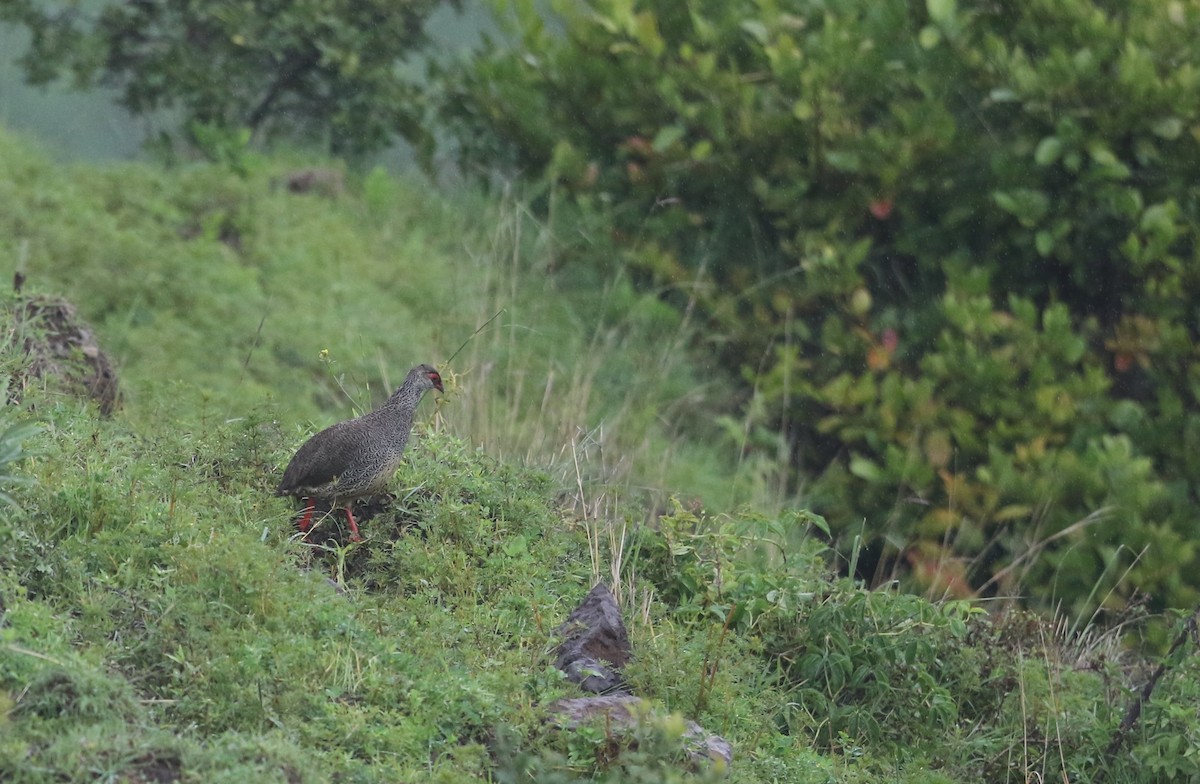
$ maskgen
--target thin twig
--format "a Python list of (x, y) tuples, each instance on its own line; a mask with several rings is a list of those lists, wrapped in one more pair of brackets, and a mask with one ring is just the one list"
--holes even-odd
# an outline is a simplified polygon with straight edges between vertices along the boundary
[(254, 351), (258, 347), (267, 316), (265, 313), (261, 319), (242, 366), (242, 370), (237, 382), (239, 386), (243, 382)]
[(32, 657), (52, 663), (57, 665), (62, 666), (62, 662), (57, 659), (42, 653), (25, 648), (16, 644), (7, 644), (6, 648), (12, 652)]
[(1099, 522), (1112, 512), (1113, 507), (1105, 507), (1092, 512), (1082, 519), (1061, 530), (1041, 541), (1034, 544), (1024, 553), (1014, 559), (1009, 565), (997, 572), (979, 588), (979, 592), (983, 592), (993, 585), (999, 583), (1011, 572), (1024, 563), (1034, 558), (1049, 545), (1058, 540), (1082, 530), (1091, 525)]
[(506, 311), (506, 308), (502, 308), (476, 329), (450, 357), (446, 362), (447, 366), (456, 357), (469, 342), (489, 325), (489, 324)]

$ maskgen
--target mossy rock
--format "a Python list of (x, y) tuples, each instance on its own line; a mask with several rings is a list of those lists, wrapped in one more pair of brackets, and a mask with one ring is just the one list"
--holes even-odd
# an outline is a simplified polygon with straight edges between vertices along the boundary
[(11, 373), (8, 394), (11, 402), (19, 402), (30, 385), (40, 382), (43, 386), (63, 393), (87, 398), (95, 401), (103, 415), (109, 416), (120, 404), (119, 384), (114, 364), (100, 346), (91, 327), (79, 318), (75, 306), (63, 298), (43, 295), (27, 296), (18, 295), (9, 304), (6, 314), (8, 340), (20, 347), (19, 353), (25, 360)]

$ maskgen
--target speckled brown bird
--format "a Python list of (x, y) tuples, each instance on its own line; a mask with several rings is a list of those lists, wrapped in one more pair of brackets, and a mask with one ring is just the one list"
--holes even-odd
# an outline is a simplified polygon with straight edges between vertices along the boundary
[(354, 500), (383, 491), (399, 465), (412, 429), (415, 411), (427, 391), (433, 389), (444, 391), (440, 375), (434, 367), (424, 363), (410, 370), (401, 386), (379, 407), (363, 416), (336, 424), (316, 434), (301, 446), (291, 460), (276, 491), (276, 495), (300, 497), (305, 503), (305, 512), (297, 526), (304, 534), (311, 528), (315, 499), (327, 500), (334, 506), (343, 505), (353, 541), (362, 540), (351, 508)]

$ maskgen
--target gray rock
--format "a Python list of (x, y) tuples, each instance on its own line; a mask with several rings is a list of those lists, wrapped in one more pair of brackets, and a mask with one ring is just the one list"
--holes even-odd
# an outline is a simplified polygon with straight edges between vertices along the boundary
[[(556, 666), (583, 689), (603, 696), (559, 700), (549, 706), (548, 713), (551, 720), (563, 729), (572, 729), (595, 719), (603, 719), (607, 728), (632, 729), (644, 718), (659, 723), (665, 718), (640, 697), (630, 695), (619, 670), (631, 659), (631, 647), (623, 620), (611, 591), (603, 584), (597, 584), (557, 631), (564, 638), (558, 649)], [(723, 763), (726, 769), (732, 764), (732, 748), (726, 739), (709, 733), (693, 721), (686, 721), (682, 739), (689, 758), (695, 761)]]
[(643, 702), (642, 698), (628, 694), (561, 699), (549, 705), (549, 714), (559, 726), (572, 729), (597, 717), (605, 717), (616, 724), (627, 727), (636, 724), (635, 712)]
[[(572, 729), (597, 718), (603, 718), (607, 725), (623, 729), (630, 729), (636, 726), (641, 717), (648, 717), (656, 715), (642, 698), (627, 694), (610, 695), (559, 700), (549, 706), (549, 715), (561, 728)], [(710, 734), (694, 721), (687, 721), (683, 737), (689, 758), (699, 762), (722, 761), (727, 768), (732, 765), (733, 754), (730, 742), (719, 736)]]
[(559, 628), (558, 633), (564, 638), (558, 649), (556, 666), (584, 690), (598, 694), (624, 693), (627, 689), (619, 671), (631, 658), (631, 648), (626, 629), (614, 597), (605, 584), (596, 585)]
[(727, 768), (732, 766), (733, 754), (731, 744), (723, 737), (709, 733), (702, 727), (695, 722), (689, 720), (684, 734), (684, 738), (689, 757), (695, 760), (711, 761), (722, 760)]

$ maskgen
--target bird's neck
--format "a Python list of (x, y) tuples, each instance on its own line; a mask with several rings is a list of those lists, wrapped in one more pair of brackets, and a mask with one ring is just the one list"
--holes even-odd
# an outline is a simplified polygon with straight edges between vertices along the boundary
[(383, 407), (398, 410), (402, 412), (407, 412), (410, 419), (422, 396), (421, 391), (414, 385), (406, 381), (388, 398)]

